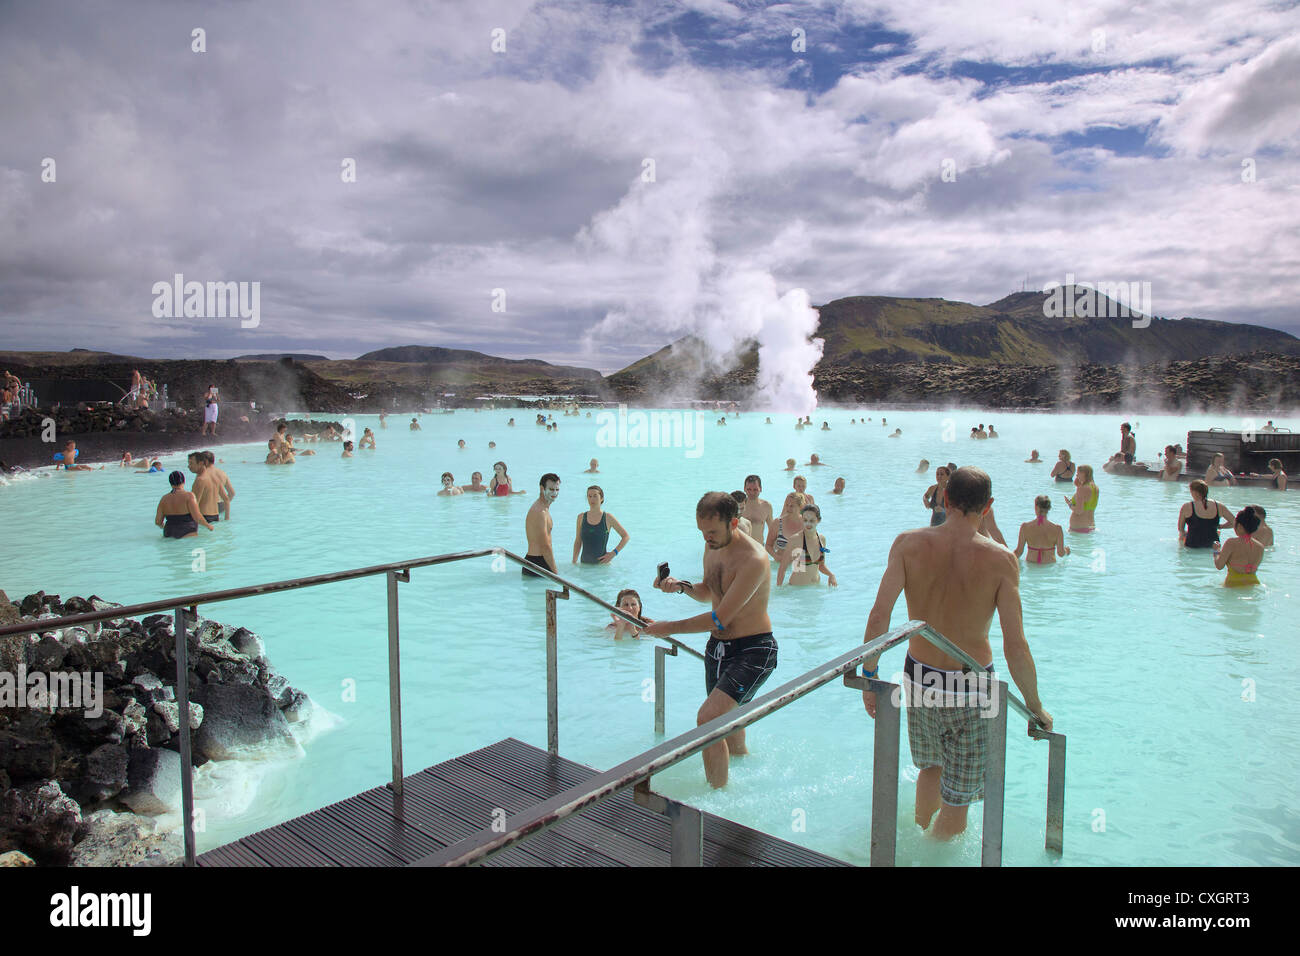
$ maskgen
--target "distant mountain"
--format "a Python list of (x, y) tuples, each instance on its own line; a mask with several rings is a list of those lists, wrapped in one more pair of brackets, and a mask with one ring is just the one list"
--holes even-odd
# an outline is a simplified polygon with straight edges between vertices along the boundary
[[(1099, 293), (1081, 298), (1088, 290), (1083, 287), (1065, 287), (1055, 292), (1018, 292), (984, 306), (938, 298), (924, 299), (870, 296), (844, 297), (821, 306), (818, 336), (824, 339), (823, 359), (814, 370), (815, 378), (831, 371), (893, 364), (936, 363), (972, 366), (1001, 365), (1054, 366), (1092, 363), (1108, 365), (1182, 361), (1263, 350), (1300, 356), (1300, 339), (1287, 333), (1258, 326), (1190, 318), (1175, 320), (1124, 313), (1119, 302)], [(697, 355), (699, 346), (688, 337), (607, 377), (612, 388), (658, 386), (716, 376), (720, 369), (706, 369)], [(740, 369), (757, 366), (756, 346), (740, 354)]]
[(519, 379), (552, 378), (598, 381), (603, 377), (594, 369), (556, 365), (535, 359), (506, 359), (471, 350), (409, 345), (382, 349), (362, 354), (354, 363), (386, 363), (423, 366), (427, 377), (437, 378), (441, 375), (452, 374), (456, 377), (497, 381)]
[(237, 356), (235, 360), (264, 361), (277, 361), (283, 358), (290, 358), (296, 361), (328, 361), (327, 357), (322, 355), (303, 353), (261, 353)]

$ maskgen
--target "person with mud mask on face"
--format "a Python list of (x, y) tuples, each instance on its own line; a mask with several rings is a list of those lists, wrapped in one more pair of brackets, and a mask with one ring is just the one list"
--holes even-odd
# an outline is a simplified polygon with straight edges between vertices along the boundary
[[(558, 567), (553, 550), (552, 534), (553, 522), (549, 509), (558, 496), (560, 489), (560, 478), (554, 472), (542, 475), (539, 481), (539, 497), (530, 508), (526, 520), (527, 551), (526, 557), (529, 562), (555, 573)], [(525, 567), (521, 569), (523, 577), (539, 576)]]

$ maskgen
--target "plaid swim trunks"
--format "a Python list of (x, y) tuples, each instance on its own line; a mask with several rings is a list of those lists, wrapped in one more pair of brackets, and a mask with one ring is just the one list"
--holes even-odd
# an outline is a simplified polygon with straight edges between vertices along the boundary
[[(906, 703), (909, 744), (914, 764), (921, 770), (936, 766), (942, 767), (940, 791), (943, 802), (953, 806), (964, 806), (983, 800), (985, 762), (992, 720), (987, 719), (982, 694), (960, 692), (965, 688), (982, 687), (987, 694), (993, 672), (991, 664), (984, 674), (942, 670), (917, 662), (909, 654), (905, 662), (904, 697)], [(946, 692), (936, 693), (942, 687)]]

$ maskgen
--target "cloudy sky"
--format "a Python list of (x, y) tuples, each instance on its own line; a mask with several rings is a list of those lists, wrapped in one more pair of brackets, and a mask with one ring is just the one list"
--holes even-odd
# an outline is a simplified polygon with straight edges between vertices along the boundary
[[(746, 325), (728, 290), (747, 284), (774, 298), (801, 287), (814, 305), (853, 294), (941, 297), (985, 304), (1021, 287), (1066, 279), (1150, 282), (1155, 313), (1264, 324), (1300, 334), (1300, 13), (1294, 3), (977, 0), (930, 4), (853, 0), (772, 4), (741, 0), (294, 2), (45, 2), (0, 3), (0, 350), (93, 348), (160, 357), (216, 357), (293, 349), (344, 358), (387, 345), (432, 344), (615, 370), (694, 328)], [(232, 318), (154, 316), (154, 285), (179, 273), (188, 281), (260, 282), (260, 323), (253, 329)]]

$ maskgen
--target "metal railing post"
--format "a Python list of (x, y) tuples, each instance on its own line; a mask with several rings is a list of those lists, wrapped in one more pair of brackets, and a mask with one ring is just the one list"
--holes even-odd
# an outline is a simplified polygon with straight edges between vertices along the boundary
[(670, 866), (675, 867), (703, 867), (703, 815), (698, 809), (672, 800), (668, 807), (668, 816), (671, 822), (671, 837)]
[(900, 708), (901, 690), (900, 685), (869, 677), (871, 688), (876, 694), (876, 712), (874, 732), (870, 866), (893, 867), (896, 863), (900, 736), (901, 732)]
[(646, 778), (633, 785), (633, 801), (638, 805), (670, 818), (670, 867), (703, 867), (703, 813), (697, 809), (666, 797), (651, 790), (651, 778)]
[(567, 587), (561, 591), (546, 589), (546, 665), (547, 687), (547, 720), (548, 752), (558, 756), (558, 673), (557, 618), (556, 599), (568, 599), (569, 592)]
[(398, 583), (410, 581), (409, 568), (399, 571), (389, 571), (386, 576), (387, 582), (388, 641), (391, 752), (392, 762), (392, 779), (391, 788), (398, 799), (402, 798), (404, 773), (403, 768), (401, 703), (401, 682), (399, 636), (399, 612)]
[(1035, 739), (1047, 739), (1049, 744), (1045, 849), (1058, 855), (1063, 853), (1064, 805), (1065, 793), (1066, 738), (1063, 734), (1035, 729), (1032, 735)]
[(981, 865), (990, 867), (1001, 866), (1004, 818), (1008, 688), (1003, 680), (980, 681), (988, 684), (990, 701), (996, 709), (991, 717), (980, 717), (990, 721), (987, 731), (984, 783), (984, 802)]
[(677, 656), (677, 648), (672, 646), (655, 645), (654, 680), (654, 733), (662, 736), (665, 732), (665, 659), (667, 655)]
[[(184, 821), (184, 840), (185, 866), (190, 867), (196, 866), (196, 853), (194, 821), (190, 715), (188, 680), (188, 653), (185, 607), (177, 607), (174, 612), (174, 633), (176, 653), (176, 692), (179, 724), (178, 733), (180, 748), (182, 783), (182, 810)], [(197, 608), (195, 608), (195, 616), (197, 624)]]

